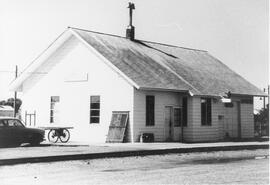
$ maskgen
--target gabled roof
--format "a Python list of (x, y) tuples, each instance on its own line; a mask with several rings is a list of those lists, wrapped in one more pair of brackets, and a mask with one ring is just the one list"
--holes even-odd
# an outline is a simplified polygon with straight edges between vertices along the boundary
[[(266, 96), (263, 92), (215, 58), (206, 51), (186, 48), (151, 42), (138, 40), (132, 41), (123, 37), (74, 28), (69, 28), (69, 31), (79, 39), (87, 44), (113, 65), (116, 69), (138, 89), (150, 89), (176, 91), (186, 91), (192, 94), (197, 95), (222, 96), (229, 91), (233, 94), (260, 96)], [(21, 79), (19, 84), (24, 82)]]

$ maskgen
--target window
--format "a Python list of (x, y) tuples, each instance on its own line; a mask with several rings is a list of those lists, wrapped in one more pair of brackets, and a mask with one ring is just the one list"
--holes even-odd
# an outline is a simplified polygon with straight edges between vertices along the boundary
[(155, 114), (154, 115), (155, 108), (155, 97), (153, 96), (146, 96), (146, 126), (154, 126), (155, 124), (155, 118), (154, 120)]
[(9, 120), (7, 120), (7, 125), (10, 127), (23, 127), (22, 123), (17, 120), (13, 119), (15, 120), (11, 119)]
[(100, 96), (90, 96), (90, 124), (95, 123), (100, 123)]
[(177, 127), (181, 126), (181, 118), (182, 120), (181, 116), (182, 118), (181, 112), (181, 108), (174, 108), (174, 126)]
[(211, 117), (211, 98), (201, 98), (201, 124), (204, 125), (211, 125), (211, 120), (212, 122)]
[(55, 120), (56, 104), (60, 102), (60, 97), (58, 96), (51, 96), (50, 107), (50, 123), (54, 123)]
[(4, 120), (0, 120), (0, 127), (4, 127), (5, 125)]
[(188, 99), (187, 97), (183, 97), (182, 102), (182, 115), (183, 119), (182, 117), (183, 124), (182, 122), (183, 126), (187, 126), (188, 118), (188, 106), (187, 108), (188, 104), (188, 101), (187, 103)]

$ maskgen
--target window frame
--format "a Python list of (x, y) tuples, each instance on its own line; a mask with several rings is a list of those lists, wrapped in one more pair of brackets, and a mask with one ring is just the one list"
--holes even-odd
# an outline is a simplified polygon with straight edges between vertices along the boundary
[[(155, 96), (153, 95), (146, 95), (145, 102), (146, 105), (145, 118), (146, 123), (145, 123), (147, 127), (155, 126)], [(151, 102), (152, 101), (154, 102)]]
[[(100, 95), (91, 95), (90, 98), (90, 106), (89, 113), (90, 115), (89, 114), (90, 121), (89, 119), (89, 124), (100, 124), (100, 111), (101, 99)], [(98, 102), (92, 102), (92, 98), (95, 98), (98, 97)], [(92, 105), (94, 104), (99, 104), (98, 107), (99, 108), (94, 108)], [(93, 111), (98, 111), (98, 115), (91, 115), (93, 114), (92, 111), (95, 112)], [(93, 121), (92, 117), (93, 118), (98, 118), (98, 121)]]
[(212, 124), (212, 99), (210, 98), (203, 97), (200, 99), (201, 107), (201, 125), (204, 126), (211, 126)]
[(184, 96), (182, 99), (182, 123), (183, 127), (187, 127), (188, 125), (188, 97)]
[[(54, 123), (55, 120), (54, 119), (55, 111), (54, 107), (55, 109), (55, 104), (60, 102), (60, 96), (50, 96), (50, 123)], [(57, 100), (54, 100), (53, 102), (53, 98), (57, 98)]]
[[(173, 107), (173, 126), (176, 127), (181, 127), (181, 123), (183, 119), (182, 115), (183, 117), (182, 112), (182, 107)], [(176, 120), (175, 117), (176, 119), (175, 115), (176, 116), (175, 112), (178, 108), (180, 111), (179, 118), (179, 122), (180, 123), (176, 124)]]

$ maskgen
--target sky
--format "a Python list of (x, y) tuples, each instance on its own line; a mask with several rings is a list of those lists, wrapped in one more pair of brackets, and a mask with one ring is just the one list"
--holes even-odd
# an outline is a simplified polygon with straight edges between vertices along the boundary
[[(135, 27), (135, 34), (137, 39), (152, 41), (180, 46), (206, 50), (243, 77), (261, 89), (266, 87), (269, 82), (268, 44), (269, 30), (268, 26), (269, 20), (269, 9), (268, 0), (156, 0), (133, 0), (135, 7), (133, 19), (133, 23)], [(20, 72), (52, 42), (59, 35), (69, 26), (124, 36), (126, 28), (128, 24), (128, 11), (127, 7), (129, 0), (17, 0), (0, 0), (0, 100), (13, 96), (13, 92), (8, 91), (8, 85), (14, 78), (14, 73), (15, 67), (17, 64)], [(262, 101), (256, 100), (256, 107), (261, 106)]]

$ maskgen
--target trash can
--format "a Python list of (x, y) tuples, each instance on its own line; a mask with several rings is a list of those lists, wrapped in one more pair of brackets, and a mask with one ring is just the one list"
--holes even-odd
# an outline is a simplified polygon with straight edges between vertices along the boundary
[(154, 142), (154, 134), (152, 133), (142, 133), (140, 136), (140, 141), (141, 143)]

